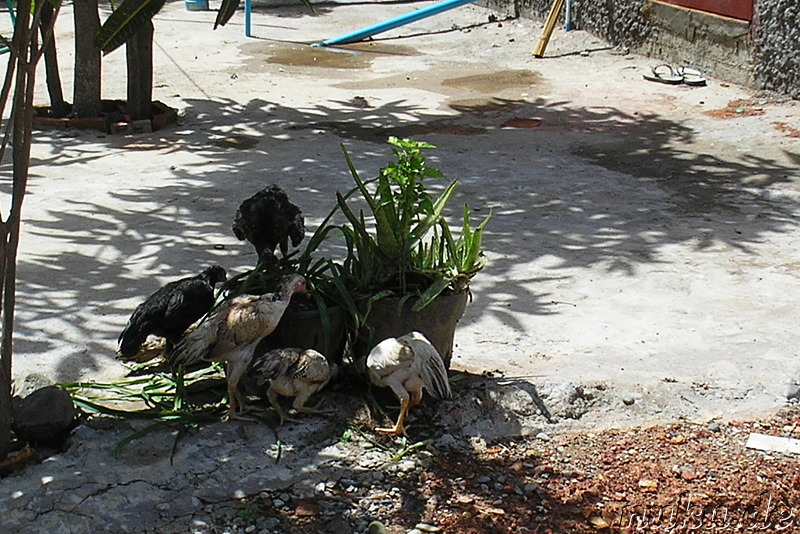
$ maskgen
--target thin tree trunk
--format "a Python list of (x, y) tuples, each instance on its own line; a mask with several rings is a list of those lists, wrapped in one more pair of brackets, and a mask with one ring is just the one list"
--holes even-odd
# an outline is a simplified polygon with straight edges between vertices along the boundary
[(154, 27), (150, 20), (126, 42), (127, 76), (127, 111), (133, 120), (152, 119), (153, 51), (153, 41)]
[(54, 22), (55, 10), (49, 2), (45, 1), (41, 9), (41, 31), (42, 41), (44, 48), (44, 57), (46, 80), (46, 85), (49, 93), (51, 113), (56, 117), (61, 118), (66, 117), (70, 111), (70, 107), (64, 99), (58, 64), (57, 53), (55, 41), (55, 34), (51, 31), (48, 38), (48, 30)]
[(101, 52), (95, 44), (95, 38), (100, 28), (100, 21), (97, 0), (74, 0), (75, 56), (73, 108), (73, 115), (82, 118), (98, 117), (101, 113)]
[(37, 21), (34, 20), (32, 28), (30, 14), (31, 0), (18, 0), (18, 11), (13, 40), (13, 51), (16, 55), (16, 80), (13, 95), (13, 101), (9, 125), (11, 132), (13, 180), (11, 206), (8, 216), (5, 220), (0, 219), (0, 294), (2, 320), (2, 336), (0, 340), (0, 459), (5, 459), (10, 444), (12, 416), (11, 393), (14, 310), (16, 298), (16, 261), (20, 227), (21, 208), (27, 184), (32, 138), (33, 102), (36, 60), (38, 56)]

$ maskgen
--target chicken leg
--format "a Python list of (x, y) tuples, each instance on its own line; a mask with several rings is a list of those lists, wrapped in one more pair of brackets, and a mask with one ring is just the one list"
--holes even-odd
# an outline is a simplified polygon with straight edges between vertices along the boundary
[[(224, 418), (225, 421), (240, 420), (251, 420), (240, 415), (247, 411), (246, 400), (244, 396), (238, 388), (238, 384), (241, 378), (248, 369), (250, 358), (231, 358), (228, 363), (227, 372), (227, 391), (229, 402), (229, 409), (227, 414)], [(257, 343), (251, 343), (237, 350), (244, 354), (252, 353)], [(237, 411), (237, 404), (239, 408)]]
[(410, 407), (410, 396), (402, 386), (396, 387), (390, 384), (391, 388), (395, 394), (401, 401), (400, 411), (394, 427), (390, 428), (376, 428), (375, 431), (381, 433), (396, 435), (402, 435), (407, 436), (406, 428), (404, 424), (404, 421)]
[[(313, 407), (304, 406), (314, 392), (309, 390), (304, 390), (296, 396), (293, 402), (292, 407), (295, 412), (311, 414), (320, 414), (325, 412), (318, 409), (319, 403)], [(288, 416), (282, 408), (278, 400), (280, 394), (275, 390), (271, 388), (267, 392), (267, 396), (268, 400), (279, 416), (281, 426), (285, 421), (294, 422), (301, 422)]]

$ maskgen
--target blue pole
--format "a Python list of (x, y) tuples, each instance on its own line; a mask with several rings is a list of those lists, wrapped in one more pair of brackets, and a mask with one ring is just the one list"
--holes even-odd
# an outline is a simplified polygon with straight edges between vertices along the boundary
[(445, 0), (431, 6), (414, 11), (342, 36), (311, 45), (317, 47), (350, 43), (362, 40), (367, 37), (402, 26), (409, 23), (438, 14), (447, 10), (471, 3), (477, 0)]
[(573, 13), (573, 0), (566, 0), (565, 15), (565, 30), (570, 31), (574, 30)]
[(251, 0), (245, 0), (245, 34), (247, 37), (251, 37)]

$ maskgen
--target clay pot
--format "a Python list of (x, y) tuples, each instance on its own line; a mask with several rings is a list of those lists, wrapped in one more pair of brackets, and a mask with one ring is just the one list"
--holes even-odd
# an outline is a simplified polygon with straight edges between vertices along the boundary
[[(360, 331), (356, 345), (356, 356), (364, 356), (379, 342), (390, 337), (397, 337), (413, 331), (418, 331), (425, 335), (438, 351), (448, 369), (451, 361), (456, 327), (465, 310), (468, 294), (465, 292), (452, 295), (441, 295), (420, 311), (413, 313), (412, 308), (416, 299), (407, 299), (404, 303), (400, 297), (383, 298), (373, 303), (367, 321), (372, 328), (371, 332), (365, 328)], [(366, 301), (361, 301), (356, 304), (361, 308), (362, 312), (366, 310)]]
[(277, 348), (288, 348), (313, 349), (323, 354), (330, 363), (341, 364), (346, 341), (347, 316), (343, 308), (336, 307), (327, 308), (329, 324), (327, 341), (320, 311), (316, 310), (287, 310), (275, 331), (264, 339), (258, 346), (255, 353), (258, 355)]

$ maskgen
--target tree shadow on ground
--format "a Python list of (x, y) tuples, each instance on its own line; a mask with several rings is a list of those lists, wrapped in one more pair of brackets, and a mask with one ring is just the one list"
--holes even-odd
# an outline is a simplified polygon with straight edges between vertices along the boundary
[[(236, 270), (255, 261), (249, 246), (235, 241), (229, 228), (239, 202), (269, 183), (280, 183), (304, 211), (310, 231), (333, 208), (336, 191), (350, 190), (352, 183), (339, 144), (346, 145), (361, 175), (367, 178), (392, 159), (385, 141), (390, 135), (428, 140), (440, 148), (429, 153), (429, 163), (460, 182), (448, 216), (456, 224), (462, 202), (468, 202), (479, 217), (494, 213), (484, 240), (490, 266), (478, 276), (483, 304), (479, 314), (490, 314), (523, 330), (516, 316), (558, 313), (551, 296), (537, 290), (537, 280), (563, 277), (570, 267), (601, 267), (628, 277), (641, 265), (664, 262), (659, 249), (671, 244), (687, 244), (700, 251), (718, 242), (747, 253), (771, 234), (795, 228), (796, 200), (771, 201), (765, 191), (796, 179), (797, 167), (750, 154), (730, 159), (691, 150), (696, 132), (680, 123), (654, 115), (628, 115), (616, 109), (577, 108), (566, 102), (500, 100), (454, 105), (447, 114), (428, 113), (407, 100), (365, 106), (359, 101), (329, 101), (293, 109), (268, 100), (254, 99), (242, 105), (230, 100), (191, 100), (179, 127), (143, 137), (89, 136), (88, 143), (77, 142), (73, 133), (39, 133), (37, 141), (48, 145), (49, 156), (37, 151), (32, 168), (29, 204), (41, 203), (40, 209), (26, 218), (25, 233), (50, 241), (42, 252), (23, 252), (20, 264), (17, 350), (31, 354), (68, 353), (58, 379), (74, 378), (76, 369), (92, 370), (100, 359), (112, 356), (115, 338), (135, 304), (166, 281), (197, 272), (211, 262)], [(87, 194), (51, 177), (85, 167), (92, 193)], [(532, 262), (547, 260), (547, 269), (530, 270)], [(331, 255), (343, 250), (332, 243)], [(431, 187), (442, 190), (444, 181)]]
[[(368, 521), (379, 520), (400, 533), (420, 523), (435, 525), (445, 531), (470, 532), (559, 532), (566, 528), (586, 527), (586, 509), (599, 503), (598, 494), (551, 495), (542, 481), (571, 476), (569, 467), (540, 469), (535, 445), (523, 445), (525, 438), (550, 429), (557, 418), (570, 414), (552, 413), (530, 382), (461, 374), (454, 376), (454, 399), (446, 401), (425, 400), (411, 411), (409, 437), (405, 440), (376, 433), (373, 428), (387, 424), (397, 413), (389, 407), (384, 415), (369, 409), (370, 403), (361, 386), (324, 392), (326, 406), (337, 406), (336, 415), (314, 434), (318, 441), (298, 443), (296, 430), (282, 433), (281, 440), (292, 451), (288, 461), (303, 462), (304, 476), (295, 483), (265, 484), (263, 489), (232, 500), (223, 500), (204, 508), (206, 524), (236, 524), (243, 528), (253, 525), (294, 532), (363, 532)], [(386, 406), (397, 400), (384, 390), (374, 391), (379, 405)]]

